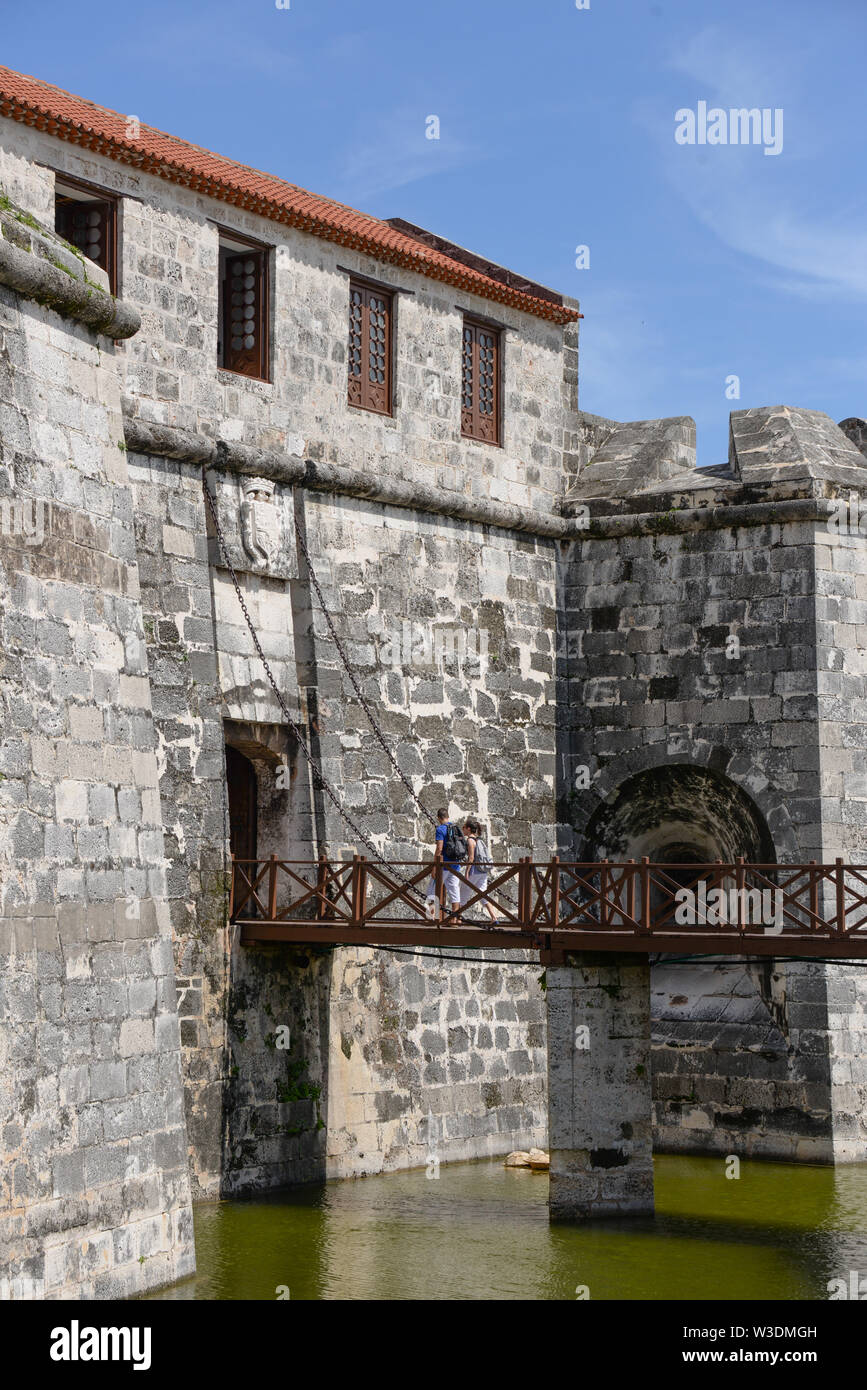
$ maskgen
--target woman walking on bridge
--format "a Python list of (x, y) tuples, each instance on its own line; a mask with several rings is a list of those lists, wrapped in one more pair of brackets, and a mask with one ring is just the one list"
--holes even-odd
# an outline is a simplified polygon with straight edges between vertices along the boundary
[[(470, 882), (460, 882), (460, 901), (462, 908), (474, 893), (486, 893), (490, 866), (492, 862), (488, 848), (482, 836), (482, 826), (474, 817), (467, 817), (463, 828), (468, 847), (467, 858), (463, 866), (465, 878)], [(481, 901), (493, 923), (498, 923), (497, 913), (485, 896)]]

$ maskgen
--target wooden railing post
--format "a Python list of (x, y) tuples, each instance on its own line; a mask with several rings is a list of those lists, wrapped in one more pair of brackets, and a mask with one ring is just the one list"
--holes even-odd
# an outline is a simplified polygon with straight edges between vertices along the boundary
[(353, 857), (352, 882), (352, 925), (360, 927), (364, 924), (364, 918), (366, 910), (366, 888), (367, 870), (365, 858), (356, 854)]
[(519, 860), (518, 881), (518, 913), (519, 921), (522, 926), (528, 926), (531, 918), (530, 897), (530, 856), (524, 856)]
[(810, 931), (816, 931), (818, 912), (818, 875), (816, 872), (816, 859), (810, 859)]
[(845, 901), (845, 871), (843, 858), (837, 857), (835, 861), (836, 869), (836, 931), (840, 934), (844, 934), (846, 914)]
[(610, 877), (609, 862), (606, 858), (601, 861), (600, 878), (600, 924), (602, 928), (606, 928), (610, 925), (608, 897)]
[(641, 863), (641, 882), (642, 904), (641, 932), (649, 935), (651, 931), (651, 907), (650, 896), (651, 886), (650, 882), (649, 857), (643, 856)]
[[(715, 870), (713, 885), (722, 895), (725, 891), (723, 887), (724, 881), (724, 876), (722, 872), (722, 868), (723, 862), (721, 858), (714, 861), (715, 866), (719, 866)], [(722, 920), (722, 914), (725, 909), (726, 915), (726, 923), (727, 921), (727, 908), (723, 909), (721, 905), (720, 912), (720, 917)], [(721, 926), (726, 924), (721, 921)]]
[(739, 856), (737, 860), (736, 875), (737, 926), (739, 934), (743, 935), (745, 929), (743, 905), (745, 882), (744, 856)]
[(272, 853), (270, 857), (269, 878), (268, 920), (274, 923), (277, 919), (277, 878), (278, 856)]
[(234, 853), (230, 853), (230, 881), (229, 904), (229, 922), (233, 919), (234, 913), (235, 891), (235, 875), (236, 869)]
[[(626, 890), (627, 913), (630, 919), (635, 920), (635, 872), (634, 867), (630, 867), (627, 871)], [(632, 857), (628, 862), (629, 866), (634, 866), (636, 861)]]
[(317, 880), (317, 917), (320, 921), (327, 916), (327, 901), (326, 897), (327, 883), (327, 859), (323, 850), (318, 857)]
[(560, 900), (560, 863), (559, 856), (554, 856), (551, 861), (551, 918), (552, 924), (556, 926), (559, 922)]

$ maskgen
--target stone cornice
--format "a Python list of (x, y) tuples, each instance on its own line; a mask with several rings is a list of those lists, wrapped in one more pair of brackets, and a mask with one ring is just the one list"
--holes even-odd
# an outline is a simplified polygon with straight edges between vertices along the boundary
[[(587, 515), (568, 516), (529, 512), (517, 506), (450, 493), (435, 487), (367, 473), (344, 465), (322, 463), (296, 455), (233, 442), (212, 440), (192, 432), (124, 415), (125, 440), (129, 451), (200, 465), (239, 475), (266, 477), (285, 484), (432, 514), (566, 542), (641, 534), (673, 534), (790, 522), (822, 521), (833, 514), (834, 505), (828, 485), (809, 480), (779, 481), (752, 488), (700, 489), (690, 494), (662, 494), (653, 499), (653, 510), (633, 511), (627, 501), (590, 503)], [(696, 504), (703, 491), (707, 492), (707, 502)], [(645, 507), (650, 499), (640, 498)]]

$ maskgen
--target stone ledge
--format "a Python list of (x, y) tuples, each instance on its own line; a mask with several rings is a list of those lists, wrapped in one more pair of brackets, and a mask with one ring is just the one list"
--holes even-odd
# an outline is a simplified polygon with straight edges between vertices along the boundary
[(88, 266), (95, 276), (100, 274), (97, 267), (79, 257), (59, 238), (4, 200), (0, 205), (0, 282), (14, 291), (115, 340), (129, 338), (137, 332), (141, 324), (140, 314), (131, 306), (122, 303), (88, 276)]
[(377, 502), (384, 506), (395, 506), (565, 542), (645, 534), (674, 534), (740, 527), (753, 527), (790, 522), (822, 521), (834, 515), (835, 505), (820, 483), (769, 482), (759, 490), (739, 487), (733, 496), (710, 506), (688, 505), (696, 499), (673, 494), (647, 499), (657, 510), (628, 511), (629, 502), (620, 502), (615, 513), (610, 501), (592, 505), (591, 515), (582, 519), (528, 512), (516, 506), (466, 497), (454, 497), (434, 487), (367, 475), (351, 467), (323, 463), (254, 446), (211, 439), (170, 425), (146, 421), (124, 414), (126, 447), (135, 453), (213, 467), (236, 475), (265, 477), (289, 485)]

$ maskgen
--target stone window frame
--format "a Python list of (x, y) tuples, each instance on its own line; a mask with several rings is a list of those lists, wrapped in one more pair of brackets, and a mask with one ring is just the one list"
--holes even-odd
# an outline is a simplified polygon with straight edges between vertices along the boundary
[[(273, 246), (241, 233), (234, 228), (215, 223), (218, 241), (217, 325), (218, 329), (217, 368), (219, 372), (226, 372), (237, 378), (268, 384), (274, 383), (271, 359), (274, 311), (271, 289), (273, 279), (271, 265)], [(240, 370), (226, 364), (226, 343), (227, 331), (225, 319), (229, 307), (226, 303), (223, 290), (223, 267), (226, 257), (244, 255), (247, 250), (259, 261), (257, 270), (259, 303), (259, 329), (260, 339), (257, 370)]]
[[(76, 201), (108, 206), (104, 222), (106, 247), (106, 262), (100, 266), (107, 273), (110, 292), (115, 296), (118, 292), (119, 248), (118, 226), (119, 222), (118, 213), (122, 195), (114, 191), (70, 175), (61, 170), (52, 169), (55, 181), (54, 192), (55, 228), (60, 236), (64, 235), (57, 227), (58, 198), (62, 198), (64, 187), (90, 196)], [(77, 244), (70, 241), (71, 246)]]

